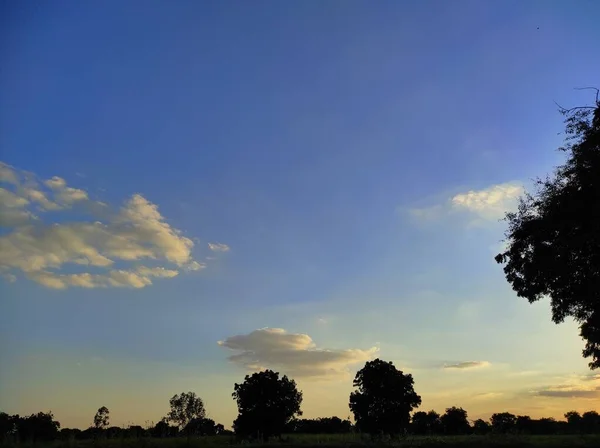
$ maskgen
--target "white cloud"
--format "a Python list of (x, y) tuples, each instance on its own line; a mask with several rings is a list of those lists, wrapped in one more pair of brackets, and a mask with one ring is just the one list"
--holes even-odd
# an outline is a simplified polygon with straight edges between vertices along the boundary
[(229, 357), (231, 361), (250, 370), (260, 370), (266, 368), (281, 370), (285, 373), (295, 377), (336, 377), (347, 375), (349, 367), (372, 359), (378, 351), (377, 346), (366, 350), (357, 349), (335, 350), (318, 349), (309, 335), (305, 334), (289, 333), (280, 328), (263, 328), (244, 335), (233, 336), (217, 343), (221, 346), (239, 352)]
[(508, 182), (501, 184), (493, 185), (481, 190), (472, 190), (456, 194), (448, 198), (444, 203), (422, 208), (414, 208), (409, 210), (410, 216), (421, 221), (426, 221), (439, 220), (450, 214), (457, 213), (467, 213), (474, 219), (470, 223), (475, 224), (487, 221), (496, 221), (504, 217), (506, 212), (515, 210), (518, 203), (518, 198), (524, 193), (524, 189), (522, 185), (516, 182)]
[[(86, 288), (101, 287), (125, 287), (140, 288), (152, 284), (152, 278), (171, 278), (179, 274), (179, 270), (192, 271), (203, 269), (205, 265), (194, 260), (192, 254), (194, 243), (175, 228), (168, 224), (155, 205), (139, 194), (134, 194), (120, 209), (114, 209), (103, 203), (91, 200), (85, 190), (69, 187), (64, 179), (55, 176), (43, 182), (38, 181), (33, 174), (17, 170), (5, 164), (0, 164), (1, 179), (9, 188), (0, 188), (0, 224), (11, 229), (0, 237), (0, 267), (4, 272), (21, 271), (30, 279), (50, 288), (61, 289), (73, 286)], [(82, 213), (77, 214), (78, 221), (69, 221), (68, 209), (79, 204), (84, 205), (79, 211), (87, 215), (88, 220), (81, 220)], [(94, 267), (94, 272), (64, 272), (75, 267), (86, 267)], [(50, 216), (53, 220), (57, 212), (68, 218), (55, 222), (44, 219)], [(115, 269), (117, 261), (121, 265), (125, 262), (133, 266)], [(41, 215), (35, 216), (30, 209), (35, 206)], [(149, 260), (154, 266), (145, 266)], [(56, 213), (47, 215), (48, 210)]]
[(449, 369), (464, 370), (481, 368), (488, 367), (492, 364), (487, 361), (465, 361), (463, 362), (459, 362), (450, 364), (446, 364), (442, 367), (445, 369)]
[(226, 252), (230, 250), (229, 246), (225, 244), (219, 243), (208, 243), (209, 249), (214, 252)]

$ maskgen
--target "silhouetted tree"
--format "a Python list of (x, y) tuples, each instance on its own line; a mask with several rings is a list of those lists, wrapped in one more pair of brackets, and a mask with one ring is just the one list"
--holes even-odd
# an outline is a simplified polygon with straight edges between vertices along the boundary
[(170, 437), (174, 437), (178, 435), (179, 430), (177, 426), (170, 426), (167, 421), (168, 420), (164, 419), (160, 421), (152, 428), (149, 431), (152, 437), (163, 438)]
[(224, 429), (222, 425), (217, 425), (213, 419), (207, 418), (199, 418), (195, 419), (192, 419), (185, 427), (182, 432), (186, 435), (205, 436), (216, 435)]
[(246, 376), (243, 383), (235, 384), (232, 396), (237, 403), (239, 413), (233, 425), (236, 434), (243, 436), (249, 436), (266, 440), (272, 436), (280, 436), (286, 425), (297, 415), (302, 415), (300, 408), (302, 400), (302, 392), (297, 390), (296, 383), (284, 375), (280, 380), (279, 373), (271, 370), (267, 370)]
[(353, 384), (358, 390), (351, 393), (349, 405), (354, 415), (357, 429), (363, 432), (374, 434), (381, 433), (393, 435), (401, 433), (408, 429), (411, 411), (421, 404), (421, 398), (414, 390), (414, 381), (412, 376), (396, 369), (392, 362), (386, 362), (379, 359), (367, 362), (363, 368), (357, 372)]
[(16, 421), (18, 418), (18, 416), (12, 416), (4, 412), (0, 412), (0, 441), (6, 441), (14, 436), (17, 430), (16, 425)]
[(333, 417), (329, 417), (313, 419), (292, 419), (286, 427), (285, 432), (305, 434), (337, 434), (348, 433), (352, 431), (352, 423), (348, 420), (343, 420), (335, 416)]
[(507, 213), (508, 228), (506, 235), (508, 246), (507, 250), (497, 255), (496, 262), (505, 264), (504, 271), (506, 278), (518, 295), (532, 303), (547, 295), (551, 300), (553, 321), (560, 324), (567, 317), (573, 317), (580, 325), (580, 335), (586, 342), (582, 356), (593, 358), (589, 365), (591, 369), (600, 368), (600, 224), (600, 108), (600, 102), (597, 94), (595, 106), (561, 110), (566, 117), (567, 144), (560, 149), (567, 154), (567, 161), (557, 169), (553, 177), (537, 180), (537, 191), (521, 198), (517, 213)]
[(515, 432), (523, 434), (528, 434), (532, 433), (533, 427), (533, 421), (530, 416), (517, 416), (515, 422)]
[(489, 423), (482, 419), (478, 419), (473, 422), (473, 431), (474, 433), (479, 435), (483, 435), (487, 434), (491, 432), (491, 426)]
[(501, 433), (506, 433), (514, 431), (517, 419), (515, 415), (507, 412), (501, 413), (496, 413), (491, 416), (491, 421), (492, 427), (494, 432)]
[(583, 413), (581, 422), (583, 431), (588, 434), (595, 434), (600, 433), (600, 415), (595, 411), (588, 411)]
[(173, 396), (170, 400), (170, 410), (166, 417), (167, 421), (175, 423), (179, 429), (183, 429), (192, 419), (204, 419), (206, 413), (202, 399), (193, 392), (182, 392), (181, 394)]
[(30, 415), (29, 417), (17, 417), (16, 422), (16, 431), (20, 440), (28, 442), (47, 442), (55, 440), (59, 434), (60, 423), (54, 420), (54, 415), (50, 412), (38, 412), (40, 413)]
[(436, 434), (441, 433), (441, 424), (440, 415), (436, 412), (433, 409), (428, 412), (420, 411), (413, 414), (411, 421), (411, 432), (414, 434), (424, 435), (427, 434)]
[(467, 417), (467, 411), (461, 408), (456, 407), (446, 408), (445, 412), (440, 418), (444, 433), (452, 435), (468, 434), (472, 431)]
[(99, 408), (93, 419), (93, 425), (97, 430), (101, 430), (107, 428), (109, 424), (109, 411), (107, 407), (103, 406)]
[(566, 413), (565, 412), (564, 417), (566, 418), (569, 430), (569, 432), (574, 433), (580, 433), (582, 430), (582, 417), (578, 412), (574, 411), (570, 411)]

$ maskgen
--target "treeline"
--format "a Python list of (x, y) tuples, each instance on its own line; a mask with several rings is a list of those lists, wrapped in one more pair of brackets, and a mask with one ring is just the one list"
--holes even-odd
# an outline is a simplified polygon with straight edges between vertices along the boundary
[(110, 425), (110, 411), (103, 405), (95, 414), (88, 429), (62, 429), (51, 412), (42, 412), (25, 417), (0, 413), (0, 436), (2, 440), (32, 442), (62, 439), (89, 439), (193, 437), (233, 435), (240, 439), (267, 440), (271, 437), (286, 434), (338, 434), (351, 433), (394, 436), (410, 434), (418, 435), (519, 434), (600, 434), (600, 416), (595, 410), (580, 414), (574, 411), (566, 412), (564, 422), (550, 418), (534, 419), (530, 417), (503, 412), (493, 414), (488, 421), (481, 419), (470, 422), (466, 409), (458, 407), (447, 408), (441, 415), (434, 411), (415, 411), (421, 405), (421, 398), (415, 391), (412, 375), (397, 370), (393, 363), (377, 359), (368, 362), (357, 373), (353, 382), (355, 389), (349, 396), (349, 407), (355, 422), (334, 417), (311, 419), (301, 419), (302, 392), (297, 389), (295, 381), (270, 370), (247, 375), (241, 384), (235, 384), (232, 396), (237, 403), (238, 413), (231, 431), (208, 417), (202, 399), (192, 392), (175, 395), (169, 400), (170, 410), (157, 424), (144, 428), (137, 426), (122, 428)]

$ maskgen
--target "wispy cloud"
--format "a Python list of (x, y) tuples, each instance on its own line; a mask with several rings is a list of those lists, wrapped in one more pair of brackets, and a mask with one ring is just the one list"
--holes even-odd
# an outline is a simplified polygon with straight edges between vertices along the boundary
[[(102, 202), (92, 200), (85, 190), (68, 186), (65, 180), (56, 176), (42, 181), (32, 173), (19, 170), (0, 162), (0, 181), (4, 184), (0, 190), (0, 224), (9, 230), (0, 237), (0, 269), (6, 278), (14, 278), (14, 273), (20, 271), (28, 278), (49, 288), (62, 289), (69, 287), (93, 288), (98, 287), (124, 287), (141, 288), (152, 284), (153, 279), (175, 277), (182, 270), (201, 270), (205, 265), (194, 260), (192, 254), (194, 243), (166, 221), (156, 206), (140, 194), (133, 194), (120, 208), (113, 208)], [(77, 206), (76, 215), (69, 211)]]
[(586, 375), (572, 375), (564, 378), (559, 383), (543, 386), (529, 392), (535, 396), (553, 398), (581, 398), (600, 399), (600, 375), (596, 374), (588, 374)]
[(260, 370), (266, 368), (271, 368), (281, 370), (285, 373), (298, 377), (337, 377), (348, 374), (348, 367), (372, 359), (379, 350), (375, 347), (365, 350), (358, 349), (330, 350), (317, 348), (309, 334), (289, 333), (280, 328), (263, 328), (244, 335), (235, 335), (217, 343), (221, 346), (239, 352), (229, 357), (231, 361), (250, 370)]
[(487, 221), (496, 221), (504, 217), (506, 212), (514, 210), (517, 205), (519, 197), (523, 194), (524, 190), (523, 186), (517, 182), (508, 182), (489, 186), (489, 187), (479, 190), (472, 190), (458, 193), (447, 198), (443, 203), (421, 208), (413, 208), (409, 210), (409, 214), (414, 218), (423, 221), (432, 221), (440, 219), (450, 214), (461, 213), (466, 213), (472, 217), (471, 224), (475, 224)]
[(221, 243), (208, 243), (209, 249), (214, 252), (226, 252), (230, 250), (230, 248), (228, 245)]
[(448, 364), (443, 364), (443, 369), (450, 369), (461, 370), (476, 369), (481, 368), (488, 367), (492, 364), (487, 361), (463, 361), (465, 362), (460, 362)]

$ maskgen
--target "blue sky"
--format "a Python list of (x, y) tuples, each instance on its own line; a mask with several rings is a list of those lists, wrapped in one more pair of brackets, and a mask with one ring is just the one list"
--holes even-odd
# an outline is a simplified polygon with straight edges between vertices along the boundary
[(23, 414), (50, 408), (64, 425), (88, 426), (97, 407), (108, 406), (115, 423), (158, 421), (166, 412), (170, 395), (192, 389), (204, 398), (212, 417), (229, 426), (237, 411), (229, 393), (247, 371), (268, 366), (295, 377), (305, 394), (303, 408), (307, 416), (348, 415), (347, 400), (353, 373), (368, 359), (378, 355), (413, 373), (425, 409), (464, 406), (472, 418), (503, 410), (556, 417), (571, 409), (598, 409), (599, 380), (589, 376), (575, 324), (552, 325), (547, 301), (530, 306), (512, 293), (493, 257), (501, 247), (503, 225), (497, 221), (533, 179), (560, 163), (562, 120), (553, 101), (569, 106), (590, 102), (590, 93), (572, 88), (598, 84), (600, 61), (590, 56), (598, 49), (600, 5), (590, 2), (381, 1), (225, 2), (2, 2), (0, 17), (0, 144), (2, 188), (0, 343), (0, 399), (5, 411)]

